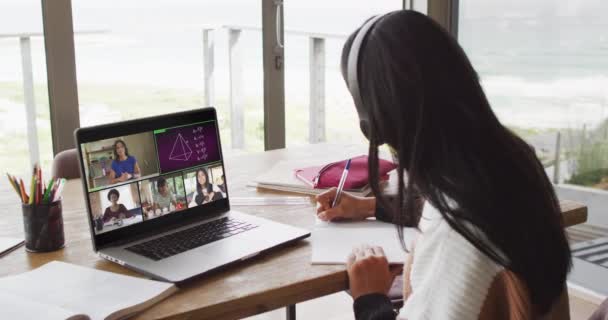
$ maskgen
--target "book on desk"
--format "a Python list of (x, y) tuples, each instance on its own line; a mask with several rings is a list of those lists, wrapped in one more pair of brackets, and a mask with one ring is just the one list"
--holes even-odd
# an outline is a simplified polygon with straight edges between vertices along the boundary
[(98, 320), (125, 319), (145, 309), (167, 297), (176, 291), (177, 287), (173, 284), (122, 275), (75, 265), (58, 261), (52, 261), (36, 269), (18, 275), (0, 278), (0, 319), (39, 319), (43, 314), (45, 319)]

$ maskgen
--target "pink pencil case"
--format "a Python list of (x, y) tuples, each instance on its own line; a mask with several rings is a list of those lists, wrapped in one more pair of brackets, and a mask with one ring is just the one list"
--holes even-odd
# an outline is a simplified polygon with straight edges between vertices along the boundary
[[(347, 162), (346, 160), (330, 163), (324, 166), (318, 166), (296, 169), (295, 173), (298, 178), (314, 188), (326, 188), (337, 187)], [(368, 155), (363, 155), (352, 158), (349, 172), (344, 185), (344, 189), (349, 190), (359, 189), (364, 187), (369, 183), (368, 168)], [(379, 159), (379, 176), (381, 180), (388, 180), (388, 172), (398, 167), (393, 163), (383, 159)]]

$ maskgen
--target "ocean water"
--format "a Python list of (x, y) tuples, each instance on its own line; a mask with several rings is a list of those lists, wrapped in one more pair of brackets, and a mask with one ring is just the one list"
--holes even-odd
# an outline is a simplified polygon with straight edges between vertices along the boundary
[[(593, 127), (608, 117), (608, 19), (599, 14), (608, 12), (608, 1), (588, 0), (537, 0), (531, 1), (461, 0), (460, 40), (481, 78), (482, 83), (495, 112), (505, 124), (527, 128), (567, 128)], [(229, 96), (227, 25), (261, 26), (261, 3), (257, 0), (203, 1), (188, 0), (118, 1), (104, 1), (72, 0), (75, 32), (103, 30), (102, 34), (76, 34), (76, 57), (78, 82), (83, 85), (128, 85), (180, 89), (203, 90), (202, 28), (211, 26), (215, 27), (215, 88), (217, 98)], [(371, 15), (399, 8), (401, 0), (353, 1), (285, 0), (285, 29), (330, 33), (345, 36)], [(309, 40), (306, 36), (295, 36), (287, 33), (285, 41), (286, 99), (289, 105), (308, 106)], [(260, 31), (244, 31), (240, 40), (244, 71), (245, 95), (250, 100), (262, 104), (262, 52)], [(5, 33), (41, 30), (39, 0), (3, 0), (0, 4), (0, 34)], [(355, 113), (339, 71), (339, 57), (344, 38), (333, 38), (326, 41), (326, 87), (328, 108)], [(18, 39), (0, 39), (0, 81), (21, 81), (21, 66)], [(42, 84), (45, 80), (43, 40), (35, 37), (32, 44), (35, 79)], [(95, 117), (86, 108), (104, 107), (102, 97), (98, 100), (80, 100), (85, 117)]]

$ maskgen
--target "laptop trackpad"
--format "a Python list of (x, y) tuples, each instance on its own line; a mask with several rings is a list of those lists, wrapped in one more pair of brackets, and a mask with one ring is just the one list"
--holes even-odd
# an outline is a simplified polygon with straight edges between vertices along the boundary
[(254, 243), (240, 240), (234, 241), (236, 237), (231, 238), (205, 245), (195, 249), (153, 263), (154, 267), (163, 277), (173, 281), (179, 281), (195, 275), (224, 265), (235, 261), (242, 260), (255, 256), (260, 251), (257, 251), (260, 247)]

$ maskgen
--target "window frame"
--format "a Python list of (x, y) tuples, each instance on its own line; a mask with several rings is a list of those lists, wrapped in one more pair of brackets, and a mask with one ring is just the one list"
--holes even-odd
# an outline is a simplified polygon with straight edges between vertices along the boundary
[(64, 150), (74, 148), (74, 130), (80, 126), (74, 43), (71, 0), (41, 0), (47, 75), (52, 147), (54, 155)]
[[(74, 148), (73, 131), (80, 126), (78, 95), (75, 59), (74, 38), (71, 0), (42, 0), (43, 23), (47, 68), (49, 102), (53, 151), (54, 155), (66, 149)], [(284, 25), (283, 0), (261, 0), (262, 12), (263, 69), (264, 93), (264, 142), (265, 150), (285, 148), (286, 143), (285, 100), (284, 48), (280, 42), (284, 39)], [(459, 0), (402, 0), (402, 8), (414, 8), (414, 1), (427, 1), (429, 15), (457, 37), (458, 27), (458, 12)]]

